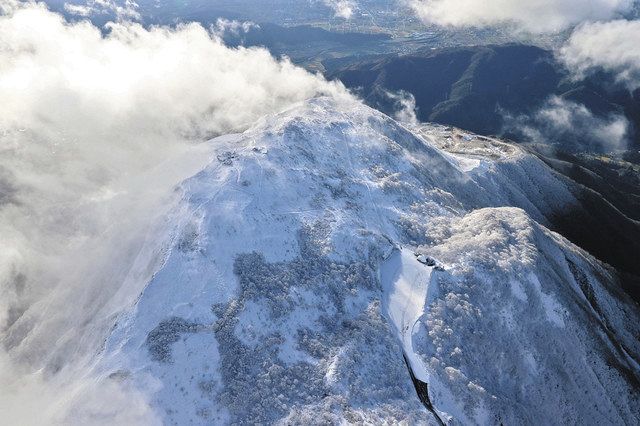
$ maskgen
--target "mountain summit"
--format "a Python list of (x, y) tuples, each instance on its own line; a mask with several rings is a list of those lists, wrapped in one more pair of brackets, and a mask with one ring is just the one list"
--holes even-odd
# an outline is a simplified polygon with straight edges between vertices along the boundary
[(640, 319), (631, 299), (618, 288), (616, 272), (550, 229), (559, 210), (579, 203), (574, 185), (518, 146), (431, 124), (412, 130), (359, 103), (316, 98), (263, 120), (242, 134), (224, 136), (210, 141), (214, 153), (208, 166), (180, 186), (183, 198), (171, 217), (171, 233), (160, 266), (134, 305), (120, 316), (94, 366), (103, 381), (125, 383), (147, 394), (153, 410), (166, 424), (258, 423), (306, 424), (407, 422), (414, 424), (632, 423), (640, 414), (639, 391)]

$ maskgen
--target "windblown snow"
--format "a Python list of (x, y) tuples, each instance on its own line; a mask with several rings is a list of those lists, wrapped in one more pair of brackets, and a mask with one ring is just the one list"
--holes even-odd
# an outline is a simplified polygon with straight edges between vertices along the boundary
[(278, 115), (267, 117), (242, 134), (224, 136), (210, 141), (213, 154), (207, 167), (180, 185), (181, 200), (170, 217), (170, 231), (158, 270), (135, 303), (122, 314), (95, 359), (94, 374), (105, 383), (117, 381), (146, 395), (157, 421), (169, 424), (271, 423), (291, 424), (364, 423), (437, 424), (438, 420), (419, 400), (409, 372), (428, 385), (429, 399), (442, 422), (454, 424), (547, 424), (554, 423), (629, 424), (640, 418), (639, 384), (640, 320), (636, 307), (617, 288), (614, 271), (547, 228), (552, 215), (577, 202), (570, 182), (554, 174), (541, 161), (512, 145), (429, 124), (410, 129), (357, 102), (315, 98)]

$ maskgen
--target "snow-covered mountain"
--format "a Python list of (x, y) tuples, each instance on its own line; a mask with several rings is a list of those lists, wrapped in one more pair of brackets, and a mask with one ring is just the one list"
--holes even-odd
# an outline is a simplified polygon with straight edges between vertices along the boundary
[(359, 103), (317, 98), (263, 120), (244, 133), (213, 139), (211, 164), (181, 185), (182, 202), (174, 209), (161, 265), (138, 299), (118, 319), (93, 369), (104, 382), (121, 382), (147, 395), (158, 420), (168, 424), (274, 423), (291, 424), (363, 423), (456, 424), (628, 424), (640, 419), (640, 343), (640, 317), (637, 307), (619, 288), (615, 271), (549, 229), (556, 213), (579, 204), (573, 184), (518, 147), (444, 127), (425, 125), (410, 129)]

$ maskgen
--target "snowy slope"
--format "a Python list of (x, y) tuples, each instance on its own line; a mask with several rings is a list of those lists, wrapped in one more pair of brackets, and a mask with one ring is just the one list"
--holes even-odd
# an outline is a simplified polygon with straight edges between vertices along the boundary
[(401, 345), (408, 362), (417, 378), (425, 383), (429, 383), (429, 378), (421, 359), (416, 355), (413, 345), (413, 338), (414, 330), (425, 310), (426, 297), (429, 287), (432, 269), (426, 267), (418, 261), (412, 252), (406, 249), (393, 250), (393, 254), (380, 266), (380, 283), (383, 289), (382, 310), (389, 320)]
[(443, 422), (492, 424), (587, 423), (634, 423), (640, 416), (638, 393), (639, 311), (618, 291), (613, 271), (545, 227), (555, 211), (577, 203), (572, 188), (535, 158), (512, 146), (489, 140), (460, 151), (454, 130), (425, 125), (413, 132), (365, 106), (319, 98), (262, 121), (244, 133), (211, 140), (215, 154), (206, 168), (182, 184), (183, 200), (173, 213), (175, 229), (166, 260), (130, 311), (120, 317), (95, 367), (101, 378), (126, 382), (148, 395), (155, 411), (166, 424), (270, 423), (307, 424), (347, 422), (437, 424), (438, 420), (419, 400), (407, 366), (418, 381), (427, 382), (430, 401)]

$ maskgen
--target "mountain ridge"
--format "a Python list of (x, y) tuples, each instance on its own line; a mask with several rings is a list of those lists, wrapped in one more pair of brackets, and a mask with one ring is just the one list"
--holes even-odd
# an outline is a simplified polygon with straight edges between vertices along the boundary
[[(102, 376), (109, 377), (117, 370), (126, 382), (150, 395), (150, 403), (166, 422), (269, 422), (292, 423), (409, 421), (418, 424), (438, 424), (418, 399), (402, 353), (422, 363), (422, 371), (411, 361), (416, 379), (428, 381), (429, 397), (439, 417), (448, 422), (526, 422), (542, 416), (548, 421), (597, 419), (622, 423), (637, 416), (639, 408), (632, 395), (638, 380), (637, 310), (617, 285), (616, 272), (540, 224), (555, 206), (571, 203), (572, 191), (542, 161), (515, 146), (469, 134), (456, 135), (442, 126), (424, 126), (415, 134), (382, 114), (358, 104), (318, 98), (263, 120), (245, 133), (217, 138), (211, 164), (182, 185), (184, 205), (167, 258), (130, 312), (120, 318), (97, 365)], [(392, 330), (393, 312), (404, 312), (402, 282), (426, 285), (410, 278), (412, 270), (429, 272), (430, 282), (424, 298), (406, 299), (425, 303), (405, 346)], [(399, 250), (404, 253), (398, 273), (380, 273)], [(455, 147), (458, 136), (476, 142), (472, 144)], [(571, 371), (572, 380), (564, 380), (562, 371)], [(608, 398), (601, 401), (602, 385)]]

